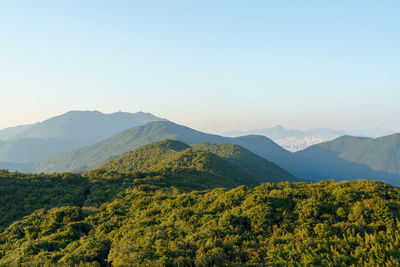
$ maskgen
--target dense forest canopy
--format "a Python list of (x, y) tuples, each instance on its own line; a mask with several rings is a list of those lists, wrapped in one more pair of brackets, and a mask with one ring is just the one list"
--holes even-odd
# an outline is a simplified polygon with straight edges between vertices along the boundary
[[(285, 265), (372, 266), (400, 266), (400, 189), (380, 182), (366, 180), (338, 182), (332, 180), (315, 183), (298, 182), (262, 183), (223, 155), (234, 155), (238, 148), (207, 145), (207, 152), (168, 139), (125, 155), (96, 170), (83, 173), (23, 174), (0, 170), (0, 266), (77, 266), (128, 266), (135, 265), (170, 266)], [(214, 150), (219, 156), (209, 151)]]

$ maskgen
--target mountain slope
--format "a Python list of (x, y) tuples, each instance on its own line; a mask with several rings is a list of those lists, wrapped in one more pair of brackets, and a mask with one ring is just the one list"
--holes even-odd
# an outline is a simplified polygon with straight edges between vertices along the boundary
[(255, 177), (226, 160), (212, 153), (193, 148), (179, 141), (166, 139), (158, 142), (153, 143), (137, 149), (119, 158), (107, 163), (99, 169), (109, 172), (127, 173), (135, 171), (166, 174), (169, 176), (182, 187), (195, 188), (203, 188), (226, 187), (230, 188), (241, 185), (254, 186), (259, 184)]
[(11, 127), (0, 130), (0, 140), (2, 140), (7, 141), (12, 139), (16, 136), (20, 134), (28, 129), (34, 125), (32, 124), (28, 124), (30, 125), (22, 125), (14, 127)]
[(226, 143), (222, 143), (218, 144), (214, 143), (202, 143), (191, 146), (198, 149), (211, 152), (231, 162), (252, 175), (257, 178), (257, 180), (263, 183), (267, 182), (300, 181), (288, 172), (277, 165), (255, 154), (240, 146), (232, 144)]
[(71, 111), (59, 116), (54, 117), (33, 125), (24, 131), (14, 136), (13, 139), (24, 138), (57, 138), (67, 140), (71, 140), (77, 143), (84, 145), (97, 142), (121, 131), (127, 129), (154, 121), (163, 120), (151, 114), (140, 112), (134, 113), (118, 112), (109, 114), (105, 114), (98, 111)]
[(235, 137), (254, 134), (266, 136), (286, 149), (293, 152), (299, 151), (316, 144), (327, 142), (344, 135), (358, 136), (375, 138), (384, 136), (395, 133), (393, 131), (381, 129), (366, 129), (350, 132), (336, 130), (329, 128), (319, 128), (302, 131), (294, 129), (287, 129), (279, 125), (271, 128), (265, 128), (246, 131), (232, 131), (223, 133), (222, 135), (230, 137)]
[(173, 155), (186, 149), (192, 148), (190, 146), (182, 142), (175, 140), (168, 139), (164, 139), (164, 140), (150, 144), (140, 148), (134, 150), (118, 158), (104, 164), (101, 168), (107, 171), (123, 172), (124, 173), (136, 171), (146, 171), (150, 170), (159, 169), (162, 164), (166, 161), (170, 160), (175, 157)]
[(3, 143), (0, 147), (0, 161), (4, 161), (18, 163), (24, 163), (39, 162), (47, 159), (55, 155), (69, 150), (78, 148), (79, 145), (71, 141), (62, 139), (52, 138), (21, 138), (19, 139), (13, 140)]
[(108, 161), (124, 154), (137, 148), (166, 138), (171, 139), (179, 140), (189, 145), (203, 142), (216, 143), (221, 143), (225, 142), (239, 145), (262, 157), (280, 165), (280, 163), (290, 164), (289, 160), (293, 155), (266, 137), (260, 136), (249, 136), (234, 138), (228, 138), (216, 135), (208, 134), (197, 131), (190, 128), (167, 121), (160, 121), (150, 123), (127, 130), (117, 134), (103, 141), (78, 150), (60, 154), (40, 164), (39, 171), (78, 171), (97, 168)]
[(0, 145), (0, 161), (23, 163), (30, 162), (40, 162), (63, 152), (69, 151), (95, 143), (111, 136), (123, 130), (150, 122), (162, 119), (156, 117), (151, 114), (141, 112), (135, 113), (127, 113), (119, 112), (110, 114), (106, 114), (96, 111), (71, 111), (59, 116), (35, 124), (6, 129), (2, 131), (9, 141)]
[(26, 173), (31, 172), (35, 172), (37, 165), (38, 164), (32, 163), (22, 163), (8, 162), (0, 161), (0, 170), (4, 170), (15, 171)]
[(294, 174), (300, 177), (309, 177), (317, 180), (333, 178), (334, 179), (371, 179), (383, 181), (396, 185), (400, 185), (400, 133), (375, 139), (345, 136), (336, 139), (332, 141), (313, 146), (294, 154), (299, 163), (298, 165), (290, 169)]
[(383, 137), (374, 139), (366, 139), (358, 143), (351, 147), (348, 147), (341, 155), (341, 157), (347, 160), (364, 164), (368, 166), (372, 169), (378, 171), (383, 171), (398, 174), (400, 175), (400, 134), (395, 134)]

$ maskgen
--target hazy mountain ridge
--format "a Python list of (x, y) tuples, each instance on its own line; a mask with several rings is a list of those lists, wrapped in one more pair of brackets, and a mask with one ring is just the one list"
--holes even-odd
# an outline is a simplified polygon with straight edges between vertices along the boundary
[(28, 129), (33, 126), (33, 124), (30, 124), (26, 125), (22, 125), (14, 127), (10, 127), (0, 130), (0, 140), (7, 141), (8, 141), (12, 139), (16, 136), (20, 134)]
[(98, 143), (74, 151), (61, 154), (41, 163), (39, 169), (41, 171), (79, 171), (97, 168), (111, 159), (122, 155), (137, 148), (166, 138), (179, 140), (190, 145), (203, 142), (214, 143), (221, 143), (225, 142), (239, 145), (260, 156), (268, 160), (272, 157), (274, 163), (286, 160), (291, 157), (291, 153), (285, 150), (271, 140), (263, 136), (249, 136), (234, 138), (229, 138), (211, 134), (207, 134), (190, 128), (167, 121), (158, 121), (126, 130)]
[(23, 163), (40, 162), (63, 152), (74, 150), (102, 140), (123, 130), (150, 122), (160, 120), (165, 120), (148, 113), (139, 112), (137, 113), (130, 113), (118, 112), (109, 114), (105, 114), (98, 111), (71, 111), (66, 113), (35, 124), (9, 128), (0, 131), (0, 136), (6, 136), (9, 141), (0, 144), (0, 161)]
[(365, 129), (354, 131), (335, 130), (330, 128), (319, 128), (302, 131), (303, 130), (291, 129), (287, 129), (279, 125), (271, 128), (265, 128), (246, 131), (231, 131), (222, 133), (223, 136), (234, 137), (249, 135), (253, 134), (266, 136), (283, 147), (288, 151), (295, 152), (302, 150), (313, 145), (333, 140), (341, 136), (347, 135), (376, 138), (396, 133), (394, 131), (375, 128), (376, 129)]
[(319, 180), (332, 178), (342, 180), (346, 179), (350, 180), (355, 179), (369, 179), (382, 181), (396, 185), (400, 185), (400, 134), (395, 134), (379, 138), (367, 138), (348, 136), (343, 136), (331, 141), (312, 146), (302, 151), (297, 152), (294, 154), (299, 164), (288, 169), (294, 174), (300, 177), (308, 177)]
[[(371, 179), (383, 181), (396, 185), (400, 183), (400, 174), (392, 171), (396, 163), (395, 159), (391, 160), (391, 167), (383, 163), (377, 168), (370, 164), (374, 160), (364, 161), (349, 157), (345, 157), (339, 153), (351, 154), (351, 148), (358, 142), (362, 143), (369, 140), (376, 140), (366, 138), (345, 136), (331, 141), (312, 146), (306, 149), (295, 153), (289, 152), (265, 136), (253, 135), (232, 138), (203, 133), (184, 126), (167, 121), (158, 121), (126, 130), (98, 143), (70, 152), (63, 153), (41, 163), (36, 171), (52, 172), (57, 171), (83, 171), (97, 168), (109, 161), (137, 148), (166, 138), (178, 140), (191, 145), (202, 143), (225, 143), (236, 144), (265, 159), (277, 165), (297, 177), (308, 180), (335, 179), (341, 180), (348, 179)], [(393, 152), (388, 147), (378, 156), (382, 158), (393, 157)], [(367, 144), (364, 153), (376, 154), (376, 148), (369, 149)], [(385, 141), (387, 137), (382, 137), (381, 140)], [(348, 149), (342, 152), (337, 149)]]

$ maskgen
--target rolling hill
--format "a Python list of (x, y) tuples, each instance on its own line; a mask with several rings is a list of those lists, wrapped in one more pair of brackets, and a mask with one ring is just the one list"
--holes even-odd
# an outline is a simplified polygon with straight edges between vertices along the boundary
[(216, 135), (208, 134), (180, 125), (167, 121), (157, 121), (123, 131), (105, 140), (89, 146), (70, 152), (63, 153), (41, 163), (37, 171), (51, 172), (54, 171), (80, 171), (98, 168), (105, 163), (139, 147), (167, 138), (178, 140), (190, 145), (203, 142), (216, 143), (230, 143), (239, 145), (256, 154), (279, 165), (292, 160), (292, 154), (264, 136), (247, 136), (235, 138), (229, 138)]
[(153, 143), (137, 149), (119, 158), (107, 163), (99, 169), (109, 172), (127, 173), (137, 171), (147, 173), (160, 173), (167, 177), (171, 177), (171, 184), (178, 183), (181, 188), (192, 188), (203, 189), (219, 187), (226, 187), (231, 188), (241, 185), (254, 186), (259, 184), (255, 177), (228, 161), (212, 153), (193, 148), (179, 141), (166, 139), (158, 142)]
[(250, 175), (260, 183), (269, 182), (294, 181), (301, 181), (292, 175), (278, 166), (237, 145), (225, 143), (218, 144), (214, 143), (203, 143), (191, 146), (177, 140), (166, 139), (147, 145), (130, 152), (119, 158), (106, 163), (101, 169), (108, 171), (124, 172), (141, 171), (150, 171), (159, 169), (169, 165), (169, 161), (175, 161), (180, 152), (193, 149), (210, 152), (226, 160), (235, 165), (235, 170), (238, 166), (242, 171), (246, 172), (246, 176)]
[(211, 152), (225, 159), (238, 166), (242, 169), (251, 174), (260, 182), (263, 183), (265, 182), (300, 181), (287, 171), (283, 169), (277, 165), (261, 157), (240, 146), (232, 144), (226, 143), (201, 143), (192, 145), (192, 147), (198, 149)]

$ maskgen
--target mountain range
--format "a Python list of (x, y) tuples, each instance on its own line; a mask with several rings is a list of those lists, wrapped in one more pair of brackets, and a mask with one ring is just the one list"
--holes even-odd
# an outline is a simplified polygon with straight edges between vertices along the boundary
[(46, 172), (61, 171), (82, 171), (94, 169), (111, 160), (137, 148), (166, 138), (178, 140), (190, 145), (204, 142), (213, 143), (229, 143), (239, 145), (260, 156), (266, 159), (273, 158), (273, 162), (277, 160), (282, 161), (290, 157), (292, 153), (285, 150), (271, 140), (263, 136), (248, 136), (233, 138), (229, 138), (201, 132), (182, 125), (179, 125), (169, 121), (155, 121), (142, 126), (138, 126), (121, 132), (105, 140), (83, 148), (69, 152), (65, 152), (40, 163), (37, 170)]
[(127, 173), (137, 171), (155, 171), (162, 169), (170, 168), (175, 171), (180, 168), (183, 163), (186, 169), (191, 166), (199, 171), (212, 166), (212, 173), (224, 173), (224, 176), (237, 181), (247, 181), (241, 183), (248, 185), (269, 182), (296, 181), (300, 181), (291, 174), (273, 163), (268, 161), (237, 145), (225, 143), (201, 143), (190, 146), (180, 141), (169, 139), (165, 139), (134, 150), (118, 158), (108, 162), (100, 168), (108, 172), (113, 171)]
[(249, 135), (262, 135), (271, 139), (289, 151), (296, 152), (304, 149), (313, 145), (332, 140), (341, 136), (347, 135), (365, 137), (369, 137), (376, 138), (396, 133), (394, 131), (381, 129), (364, 129), (350, 132), (328, 128), (317, 128), (304, 131), (295, 129), (287, 129), (279, 125), (271, 128), (256, 129), (248, 131), (240, 131), (238, 130), (225, 132), (220, 135), (231, 137), (235, 137)]
[[(249, 135), (237, 137), (228, 137), (201, 132), (146, 113), (122, 113), (104, 114), (96, 111), (88, 112), (73, 111), (43, 122), (20, 128), (3, 130), (0, 134), (7, 135), (9, 140), (0, 142), (0, 168), (28, 172), (63, 172), (67, 171), (78, 172), (92, 170), (100, 167), (108, 162), (146, 145), (166, 139), (178, 140), (196, 149), (211, 152), (235, 164), (247, 172), (253, 171), (252, 175), (257, 178), (261, 169), (278, 170), (277, 180), (281, 181), (296, 177), (306, 180), (318, 181), (324, 179), (348, 180), (353, 179), (370, 179), (383, 181), (395, 185), (400, 185), (400, 133), (377, 138), (342, 136), (330, 141), (320, 143), (294, 153), (283, 148), (264, 135)], [(285, 137), (300, 133), (295, 130), (285, 131), (282, 127), (274, 128), (276, 138), (282, 131), (286, 133)], [(316, 129), (303, 134), (328, 134), (333, 132), (328, 129)], [(246, 166), (239, 165), (247, 160)], [(260, 130), (259, 134), (266, 134)]]
[(95, 143), (126, 129), (140, 125), (143, 125), (149, 122), (163, 120), (151, 114), (142, 112), (134, 113), (117, 112), (110, 114), (105, 114), (98, 111), (71, 111), (38, 123), (3, 129), (0, 133), (0, 162), (31, 163), (38, 163), (60, 153), (86, 146)]

